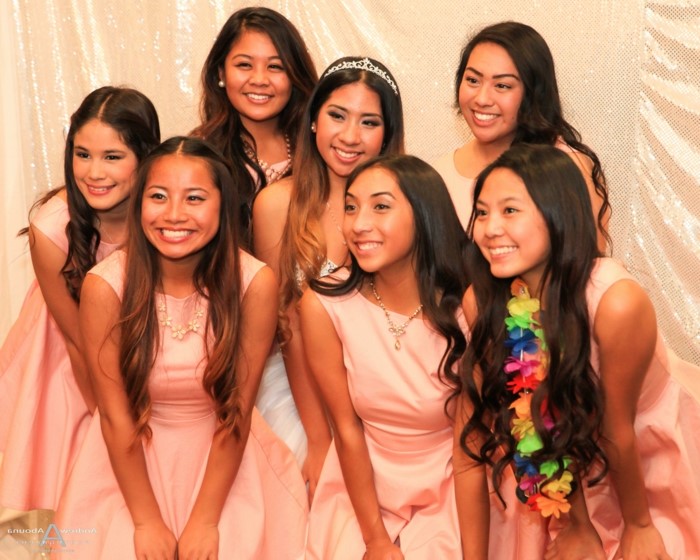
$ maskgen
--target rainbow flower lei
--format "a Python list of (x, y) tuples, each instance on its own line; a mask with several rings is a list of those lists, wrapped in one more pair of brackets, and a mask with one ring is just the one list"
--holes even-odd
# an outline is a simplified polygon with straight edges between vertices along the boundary
[[(505, 360), (503, 369), (510, 378), (506, 386), (517, 398), (509, 407), (514, 410), (511, 433), (516, 441), (515, 468), (518, 485), (516, 492), (518, 499), (529, 506), (532, 511), (539, 511), (543, 517), (559, 517), (561, 513), (567, 513), (571, 506), (567, 499), (575, 486), (573, 474), (568, 468), (572, 460), (568, 457), (561, 458), (562, 470), (558, 460), (538, 461), (531, 456), (543, 448), (543, 443), (534, 426), (531, 405), (532, 394), (547, 376), (548, 358), (544, 335), (537, 318), (540, 308), (539, 299), (530, 297), (527, 285), (521, 279), (515, 279), (511, 286), (512, 297), (507, 304), (509, 316), (504, 320), (508, 334), (505, 344), (511, 351), (511, 355)], [(542, 420), (548, 430), (553, 430), (554, 422), (544, 401), (542, 408)]]

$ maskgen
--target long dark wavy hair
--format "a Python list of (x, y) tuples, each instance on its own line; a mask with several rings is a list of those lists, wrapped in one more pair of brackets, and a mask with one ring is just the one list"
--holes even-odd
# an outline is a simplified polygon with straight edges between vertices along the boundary
[(238, 423), (241, 415), (236, 362), (240, 345), (240, 312), (242, 291), (237, 226), (238, 191), (232, 177), (227, 159), (208, 143), (200, 139), (184, 137), (174, 137), (163, 142), (145, 159), (139, 171), (129, 211), (129, 234), (125, 282), (119, 327), (121, 332), (119, 359), (120, 368), (132, 415), (137, 427), (137, 434), (149, 438), (151, 433), (148, 423), (151, 408), (148, 381), (157, 353), (161, 335), (157, 315), (156, 293), (162, 292), (159, 254), (146, 237), (141, 226), (142, 199), (154, 163), (164, 157), (174, 155), (198, 160), (206, 165), (221, 197), (219, 230), (212, 240), (201, 250), (201, 257), (194, 272), (193, 280), (197, 293), (208, 301), (208, 317), (204, 337), (206, 344), (206, 363), (203, 376), (204, 388), (214, 401), (221, 428), (239, 436)]
[[(408, 155), (388, 155), (374, 158), (358, 166), (349, 176), (346, 191), (350, 189), (355, 181), (363, 172), (378, 168), (388, 171), (395, 179), (401, 191), (406, 197), (412, 208), (415, 228), (413, 248), (420, 300), (424, 316), (448, 342), (438, 370), (442, 380), (454, 387), (460, 387), (461, 383), (455, 367), (466, 348), (466, 339), (456, 317), (469, 279), (465, 257), (467, 240), (444, 182), (440, 175), (428, 164), (416, 157)], [(328, 282), (315, 278), (309, 281), (310, 287), (319, 293), (338, 297), (360, 288), (372, 279), (372, 274), (364, 272), (351, 252), (350, 274), (342, 283)]]
[(244, 141), (256, 148), (254, 139), (244, 126), (238, 113), (229, 100), (225, 89), (217, 86), (225, 64), (225, 60), (233, 45), (244, 32), (250, 30), (266, 34), (275, 46), (292, 85), (291, 97), (279, 116), (279, 129), (287, 135), (294, 151), (305, 105), (318, 79), (314, 64), (304, 41), (295, 26), (283, 15), (271, 9), (263, 7), (249, 7), (238, 10), (231, 15), (220, 31), (203, 66), (201, 80), (203, 94), (200, 109), (201, 124), (191, 133), (209, 141), (221, 151), (233, 166), (234, 178), (239, 186), (239, 198), (244, 205), (241, 225), (249, 243), (250, 208), (256, 191), (256, 185), (246, 168), (246, 164), (254, 169), (262, 188), (267, 184), (265, 174), (256, 161), (246, 154)]
[[(64, 171), (65, 185), (51, 190), (34, 204), (30, 213), (53, 197), (64, 188), (66, 189), (69, 220), (66, 229), (68, 244), (68, 253), (61, 271), (71, 297), (78, 303), (83, 280), (88, 270), (96, 264), (96, 255), (101, 239), (97, 214), (89, 205), (77, 186), (73, 169), (75, 135), (88, 122), (95, 119), (114, 129), (140, 162), (160, 140), (159, 120), (155, 107), (145, 95), (134, 89), (109, 86), (105, 86), (95, 90), (88, 95), (71, 117), (69, 130), (66, 139), (64, 155)], [(24, 228), (18, 234), (26, 234), (29, 228)]]
[(554, 145), (561, 140), (575, 150), (587, 156), (593, 163), (592, 178), (596, 193), (600, 196), (602, 203), (597, 219), (599, 230), (609, 244), (611, 240), (604, 226), (605, 219), (610, 210), (606, 181), (599, 158), (591, 148), (582, 142), (580, 133), (564, 119), (557, 83), (553, 56), (544, 38), (533, 28), (520, 22), (506, 21), (483, 28), (471, 38), (461, 52), (460, 60), (455, 76), (455, 101), (458, 108), (459, 91), (471, 53), (476, 46), (483, 43), (493, 43), (505, 49), (515, 66), (524, 87), (523, 97), (518, 113), (518, 122), (513, 145), (521, 142)]
[[(532, 456), (535, 461), (556, 460), (569, 455), (574, 461), (572, 468), (583, 475), (591, 474), (590, 483), (598, 482), (607, 471), (607, 460), (599, 442), (603, 408), (603, 396), (591, 363), (590, 320), (587, 307), (586, 290), (596, 258), (600, 256), (596, 243), (596, 226), (590, 211), (590, 197), (581, 171), (567, 154), (552, 146), (520, 144), (512, 147), (481, 172), (476, 181), (474, 198), (475, 202), (467, 232), (472, 241), (477, 217), (476, 203), (486, 180), (494, 169), (507, 169), (519, 176), (547, 225), (550, 242), (550, 254), (540, 283), (545, 310), (540, 319), (549, 353), (549, 365), (546, 380), (533, 393), (531, 409), (535, 427), (545, 446)], [(462, 389), (475, 408), (461, 434), (461, 448), (472, 458), (493, 466), (494, 487), (499, 488), (503, 471), (513, 460), (516, 442), (511, 434), (512, 402), (518, 397), (505, 387), (508, 379), (502, 367), (509, 352), (505, 345), (505, 322), (512, 278), (496, 278), (491, 275), (489, 264), (475, 243), (471, 243), (468, 250), (469, 266), (478, 313), (461, 369)], [(546, 430), (542, 420), (542, 406), (544, 402), (555, 423), (553, 430)], [(468, 444), (477, 433), (486, 439), (477, 454)], [(494, 454), (500, 446), (506, 453), (500, 458)]]
[[(384, 126), (384, 135), (381, 154), (394, 155), (404, 153), (404, 126), (402, 104), (400, 94), (394, 91), (385, 79), (368, 70), (352, 68), (329, 71), (342, 63), (359, 63), (366, 57), (344, 57), (333, 62), (325, 71), (312, 94), (305, 111), (294, 159), (294, 167), (305, 171), (293, 175), (293, 188), (288, 217), (283, 236), (280, 257), (281, 283), (281, 308), (285, 309), (294, 301), (300, 297), (302, 288), (297, 284), (297, 269), (307, 278), (317, 277), (326, 258), (326, 247), (318, 235), (320, 228), (320, 220), (330, 193), (330, 182), (326, 164), (318, 150), (315, 133), (311, 129), (312, 123), (316, 122), (321, 108), (335, 90), (354, 83), (363, 83), (379, 96)], [(371, 64), (384, 72), (396, 84), (395, 80), (387, 68), (376, 60), (368, 59)]]

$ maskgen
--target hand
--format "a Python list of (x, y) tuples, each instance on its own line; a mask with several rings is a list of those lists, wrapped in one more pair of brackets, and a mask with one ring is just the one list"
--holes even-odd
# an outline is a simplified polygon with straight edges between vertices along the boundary
[(606, 556), (603, 549), (602, 543), (594, 527), (587, 518), (582, 522), (571, 521), (565, 524), (553, 542), (549, 544), (545, 553), (544, 560), (606, 560)]
[(137, 560), (175, 560), (176, 556), (177, 542), (174, 535), (162, 520), (140, 524), (135, 526), (134, 537), (134, 543), (136, 556)]
[(194, 522), (188, 521), (178, 542), (178, 560), (218, 560), (219, 538), (219, 533), (217, 525), (206, 525)]
[(614, 560), (672, 560), (666, 551), (661, 535), (653, 524), (641, 527), (633, 525), (626, 525), (621, 538), (620, 546)]
[(301, 470), (304, 482), (308, 484), (308, 489), (309, 505), (311, 505), (326, 456), (328, 452), (329, 443), (310, 445), (309, 443), (307, 455)]
[(404, 556), (400, 548), (386, 539), (370, 541), (366, 544), (366, 550), (362, 560), (404, 560)]

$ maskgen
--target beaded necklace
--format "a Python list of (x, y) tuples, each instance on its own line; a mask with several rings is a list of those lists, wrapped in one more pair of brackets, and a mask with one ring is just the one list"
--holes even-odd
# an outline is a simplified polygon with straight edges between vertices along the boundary
[[(515, 279), (511, 286), (512, 297), (507, 304), (508, 316), (505, 320), (508, 335), (505, 344), (512, 354), (505, 360), (503, 369), (509, 377), (506, 387), (517, 397), (509, 407), (514, 410), (511, 433), (517, 443), (514, 459), (517, 482), (516, 494), (519, 500), (528, 505), (532, 511), (539, 511), (543, 517), (553, 516), (557, 518), (563, 513), (567, 513), (571, 506), (567, 498), (575, 487), (573, 474), (568, 468), (572, 461), (567, 455), (558, 460), (540, 461), (532, 456), (545, 446), (534, 426), (531, 402), (533, 393), (547, 377), (548, 355), (542, 329), (538, 319), (541, 302), (536, 298), (531, 298), (526, 284), (521, 279)], [(544, 401), (542, 408), (542, 420), (546, 429), (551, 431), (555, 425)]]
[(257, 157), (257, 154), (253, 148), (245, 139), (243, 140), (244, 150), (247, 156), (258, 164), (265, 175), (268, 184), (273, 183), (280, 179), (288, 172), (292, 165), (292, 161), (291, 146), (289, 137), (286, 133), (284, 137), (286, 149), (287, 162), (284, 168), (280, 170), (276, 170), (269, 164), (263, 160)]

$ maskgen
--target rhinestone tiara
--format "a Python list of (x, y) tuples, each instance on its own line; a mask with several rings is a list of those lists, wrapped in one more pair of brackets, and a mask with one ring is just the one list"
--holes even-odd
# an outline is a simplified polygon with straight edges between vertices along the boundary
[(340, 70), (351, 69), (363, 70), (371, 72), (383, 79), (392, 89), (395, 95), (399, 95), (397, 85), (386, 72), (371, 62), (369, 58), (365, 58), (361, 60), (355, 60), (345, 61), (329, 68), (322, 77), (322, 79)]

